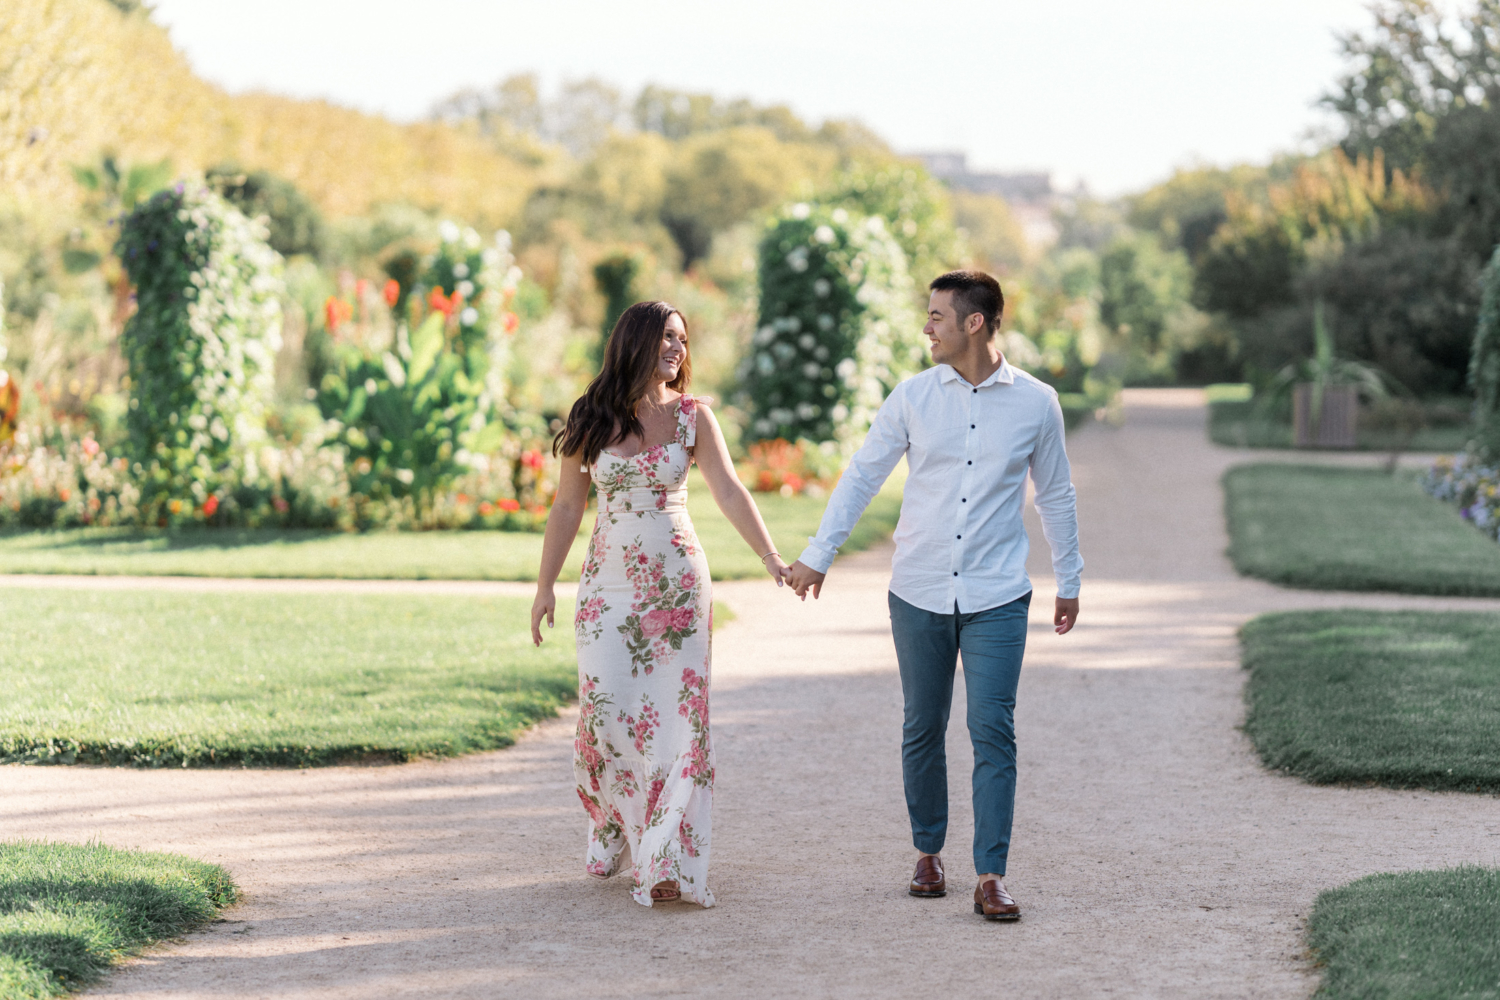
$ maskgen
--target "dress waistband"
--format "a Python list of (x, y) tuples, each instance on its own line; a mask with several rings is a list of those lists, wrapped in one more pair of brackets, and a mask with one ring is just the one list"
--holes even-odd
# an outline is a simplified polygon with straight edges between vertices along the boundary
[(599, 494), (599, 512), (604, 513), (658, 513), (673, 514), (686, 512), (687, 489), (659, 490), (647, 488), (636, 488)]

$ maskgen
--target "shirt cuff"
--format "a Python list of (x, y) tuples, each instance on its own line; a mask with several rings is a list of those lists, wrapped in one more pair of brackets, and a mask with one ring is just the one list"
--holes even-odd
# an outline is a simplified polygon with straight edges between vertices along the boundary
[(810, 544), (797, 559), (805, 565), (819, 573), (826, 574), (830, 568), (836, 554), (836, 550), (831, 551), (819, 545), (815, 538), (809, 538)]

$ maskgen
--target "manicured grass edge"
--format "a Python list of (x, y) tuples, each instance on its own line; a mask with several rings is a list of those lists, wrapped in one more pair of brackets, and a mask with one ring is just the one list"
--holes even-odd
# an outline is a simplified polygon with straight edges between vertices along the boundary
[(174, 938), (208, 923), (239, 898), (239, 889), (223, 867), (179, 855), (116, 849), (97, 842), (73, 844), (20, 840), (0, 843), (0, 1000), (36, 1000), (61, 995), (98, 981), (113, 964), (163, 940)]
[(1361, 1000), (1367, 998), (1483, 997), (1496, 995), (1500, 974), (1500, 939), (1493, 931), (1500, 922), (1500, 870), (1468, 865), (1448, 869), (1375, 874), (1319, 894), (1307, 924), (1307, 944), (1324, 976), (1315, 996), (1327, 1000)]

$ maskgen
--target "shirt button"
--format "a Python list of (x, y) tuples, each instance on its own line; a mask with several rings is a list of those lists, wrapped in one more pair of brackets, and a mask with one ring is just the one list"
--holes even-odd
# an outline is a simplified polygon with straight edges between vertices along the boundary
[(961, 540), (962, 536), (961, 534), (956, 536), (957, 538), (957, 539)]
[(972, 461), (971, 460), (966, 463), (971, 466), (972, 465)]
[(971, 389), (972, 393), (977, 394), (977, 388)]
[(962, 498), (961, 501), (962, 502), (966, 503), (966, 498)]
[(959, 575), (957, 571), (956, 570), (953, 574), (954, 577), (957, 577)]
[(975, 429), (976, 425), (972, 424), (971, 425), (971, 429)]

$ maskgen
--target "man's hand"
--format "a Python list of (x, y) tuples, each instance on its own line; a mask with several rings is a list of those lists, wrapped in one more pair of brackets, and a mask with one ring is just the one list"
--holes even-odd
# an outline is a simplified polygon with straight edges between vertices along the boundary
[(1056, 634), (1063, 635), (1070, 631), (1076, 623), (1079, 611), (1079, 598), (1059, 598), (1055, 600), (1054, 622)]
[(799, 560), (792, 565), (789, 572), (788, 582), (799, 598), (805, 601), (806, 595), (810, 589), (814, 599), (818, 599), (825, 574), (811, 569)]

